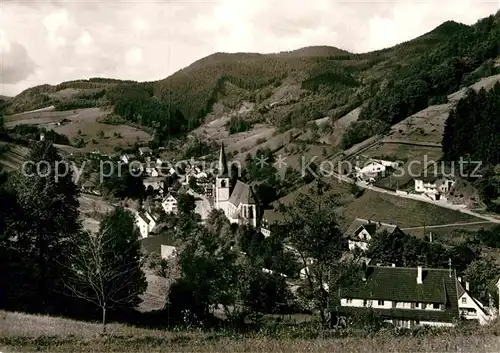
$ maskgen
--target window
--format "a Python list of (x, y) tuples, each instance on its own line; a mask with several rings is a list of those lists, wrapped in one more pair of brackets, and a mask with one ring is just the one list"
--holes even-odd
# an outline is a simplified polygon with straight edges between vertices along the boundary
[(419, 309), (420, 307), (420, 303), (418, 302), (415, 303), (415, 308)]
[(367, 300), (363, 300), (363, 306), (366, 307), (367, 305)]
[(378, 300), (378, 306), (384, 306), (384, 300)]
[(462, 299), (462, 304), (466, 304), (467, 303), (467, 299), (468, 298), (464, 297)]
[(440, 309), (440, 304), (434, 303), (433, 305), (433, 309)]
[(351, 304), (352, 303), (352, 299), (350, 298), (349, 298), (346, 300), (348, 304)]

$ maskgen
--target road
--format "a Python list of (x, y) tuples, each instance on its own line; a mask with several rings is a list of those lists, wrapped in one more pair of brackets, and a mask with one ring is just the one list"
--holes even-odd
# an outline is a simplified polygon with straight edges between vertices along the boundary
[(426, 147), (431, 147), (442, 148), (442, 144), (438, 143), (426, 142), (422, 142), (410, 140), (395, 139), (391, 139), (385, 138), (381, 140), (382, 143), (401, 144)]
[(406, 231), (410, 230), (431, 229), (442, 228), (451, 227), (466, 226), (471, 225), (488, 224), (493, 222), (487, 221), (477, 221), (479, 222), (459, 223), (454, 223), (438, 225), (421, 226), (417, 227), (401, 228), (401, 230)]
[(437, 202), (430, 199), (422, 198), (417, 195), (407, 194), (409, 195), (400, 194), (395, 192), (361, 182), (355, 182), (352, 178), (333, 172), (333, 173), (338, 179), (340, 181), (352, 184), (355, 184), (359, 187), (377, 192), (391, 195), (402, 198), (410, 199), (423, 202), (429, 203), (440, 207), (450, 209), (479, 218), (483, 219), (489, 222), (500, 224), (500, 219), (491, 215), (480, 214), (472, 211), (468, 209), (461, 205), (455, 205), (447, 203), (441, 202)]

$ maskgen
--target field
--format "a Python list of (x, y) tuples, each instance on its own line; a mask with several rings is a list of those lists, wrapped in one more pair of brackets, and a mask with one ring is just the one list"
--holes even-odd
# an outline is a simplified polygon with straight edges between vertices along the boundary
[[(5, 117), (5, 126), (8, 128), (21, 124), (28, 124), (51, 129), (57, 132), (66, 135), (73, 143), (76, 138), (85, 140), (86, 146), (77, 150), (84, 152), (99, 151), (103, 153), (109, 153), (113, 152), (115, 146), (131, 146), (136, 142), (145, 143), (150, 140), (150, 135), (146, 132), (137, 128), (126, 125), (113, 125), (100, 123), (98, 119), (104, 117), (108, 112), (102, 110), (98, 108), (90, 108), (66, 111), (33, 111)], [(67, 122), (62, 122), (63, 119), (67, 119)], [(102, 131), (104, 135), (99, 134)]]
[(456, 223), (478, 222), (483, 220), (460, 212), (444, 208), (428, 203), (376, 192), (369, 190), (365, 190), (362, 196), (347, 205), (344, 212), (345, 221), (349, 223), (357, 217), (359, 218), (370, 219), (388, 223), (395, 224), (402, 228), (413, 227), (417, 227), (425, 225), (436, 225)]
[(16, 170), (20, 168), (28, 153), (29, 153), (29, 149), (25, 147), (17, 145), (7, 144), (3, 142), (0, 142), (0, 148), (4, 148), (4, 146), (8, 146), (6, 152), (0, 152), (0, 167), (7, 171), (11, 171)]
[(407, 335), (398, 337), (392, 332), (384, 331), (369, 335), (359, 335), (344, 337), (336, 337), (330, 332), (324, 332), (330, 336), (324, 337), (318, 331), (316, 337), (306, 338), (295, 338), (291, 335), (280, 338), (258, 334), (228, 334), (223, 332), (181, 331), (176, 332), (141, 328), (119, 324), (109, 324), (106, 336), (99, 336), (100, 325), (60, 318), (5, 312), (0, 312), (0, 351), (5, 352), (131, 352), (138, 353), (167, 351), (174, 352), (267, 352), (330, 352), (334, 353), (383, 352), (491, 352), (500, 351), (500, 342), (497, 336), (500, 331), (499, 323), (494, 323), (490, 326), (467, 331), (453, 330), (441, 331), (414, 337)]

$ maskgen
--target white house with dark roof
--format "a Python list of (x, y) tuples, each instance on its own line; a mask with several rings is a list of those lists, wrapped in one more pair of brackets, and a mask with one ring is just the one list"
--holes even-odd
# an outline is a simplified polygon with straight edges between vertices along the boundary
[(137, 150), (139, 150), (139, 154), (142, 156), (148, 156), (152, 154), (152, 152), (151, 148), (147, 147), (141, 147)]
[(355, 248), (359, 248), (364, 251), (368, 250), (368, 245), (372, 238), (375, 234), (380, 233), (386, 231), (390, 234), (393, 234), (397, 232), (402, 232), (400, 228), (397, 225), (379, 222), (376, 222), (359, 218), (356, 218), (349, 227), (344, 234), (348, 241), (349, 250), (353, 251)]
[(135, 160), (135, 156), (132, 154), (123, 154), (120, 158), (121, 161), (126, 164), (130, 164), (131, 162)]
[(471, 295), (470, 290), (469, 282), (462, 282), (461, 277), (458, 277), (457, 285), (458, 299), (458, 304), (460, 315), (464, 318), (468, 320), (477, 320), (480, 325), (484, 325), (488, 323), (496, 317), (498, 312), (493, 305), (489, 307), (484, 306), (482, 303)]
[(445, 195), (450, 192), (454, 185), (455, 185), (455, 181), (451, 179), (446, 177), (432, 176), (423, 176), (414, 179), (415, 186), (414, 189), (415, 193), (425, 195), (436, 201), (446, 199)]
[(163, 199), (162, 203), (162, 207), (165, 213), (176, 213), (177, 211), (177, 199), (170, 193)]
[[(480, 324), (484, 324), (496, 317), (496, 311), (491, 311), (480, 304), (462, 285), (454, 269), (424, 268), (420, 266), (416, 268), (410, 268), (378, 266), (363, 266), (360, 283), (356, 283), (348, 287), (340, 288), (339, 292), (341, 305), (338, 311), (339, 316), (349, 316), (372, 310), (382, 318), (398, 327), (412, 328), (418, 326), (432, 326), (451, 327), (456, 325), (461, 317), (470, 320), (478, 320)], [(477, 315), (469, 315), (474, 310)]]
[(143, 211), (139, 211), (135, 213), (135, 221), (138, 228), (141, 234), (142, 238), (147, 238), (157, 225), (158, 223), (158, 218), (156, 215), (152, 215), (149, 211), (141, 212)]
[(250, 224), (255, 227), (257, 226), (257, 212), (256, 199), (252, 189), (249, 185), (239, 180), (237, 180), (234, 186), (230, 185), (230, 181), (226, 157), (224, 149), (224, 145), (221, 145), (217, 175), (215, 185), (215, 208), (223, 210), (230, 223), (245, 224)]

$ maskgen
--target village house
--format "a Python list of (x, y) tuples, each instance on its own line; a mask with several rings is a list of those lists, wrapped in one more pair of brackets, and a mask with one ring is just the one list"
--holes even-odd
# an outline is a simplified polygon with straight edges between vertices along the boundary
[(381, 163), (375, 161), (371, 161), (361, 168), (355, 166), (355, 174), (354, 172), (355, 178), (359, 181), (364, 181), (362, 182), (372, 183), (376, 180), (378, 176), (386, 171), (387, 167)]
[(448, 327), (455, 326), (460, 317), (461, 311), (468, 310), (484, 313), (490, 318), (481, 318), (477, 315), (468, 315), (463, 318), (478, 320), (481, 324), (488, 321), (493, 317), (488, 308), (483, 310), (462, 286), (456, 275), (455, 269), (438, 269), (418, 267), (412, 268), (373, 266), (368, 267), (364, 266), (362, 282), (350, 287), (339, 289), (341, 305), (338, 311), (338, 316), (348, 316), (371, 309), (386, 321), (397, 327), (411, 328), (419, 326), (435, 326)]
[(195, 201), (195, 208), (194, 212), (200, 215), (202, 223), (204, 223), (209, 216), (211, 211), (214, 209), (213, 199), (205, 196), (205, 195), (200, 194), (191, 189), (188, 189), (187, 193), (194, 197)]
[(150, 156), (152, 155), (152, 151), (151, 148), (147, 147), (141, 147), (138, 149), (139, 151), (140, 156)]
[(455, 181), (451, 179), (446, 177), (432, 176), (424, 176), (415, 179), (415, 193), (427, 196), (436, 201), (441, 200), (446, 200), (446, 194), (449, 193), (455, 184)]
[(143, 184), (146, 190), (150, 187), (155, 191), (158, 191), (160, 194), (163, 193), (164, 187), (164, 178), (160, 177), (150, 177), (143, 179)]
[(177, 211), (177, 199), (170, 193), (163, 199), (162, 203), (162, 207), (165, 213), (176, 213)]
[(462, 278), (458, 276), (458, 302), (460, 315), (464, 318), (470, 320), (477, 320), (482, 325), (486, 324), (496, 317), (498, 312), (494, 307), (493, 302), (490, 303), (489, 307), (484, 306), (480, 301), (473, 297), (470, 293), (470, 287), (469, 282), (462, 282)]
[(148, 254), (157, 254), (163, 259), (167, 260), (172, 258), (176, 256), (176, 248), (174, 239), (168, 234), (163, 233), (156, 236), (152, 237), (145, 238), (140, 240), (142, 250)]
[(142, 238), (147, 238), (154, 230), (158, 223), (158, 216), (152, 214), (148, 211), (137, 211), (135, 214), (135, 221), (138, 228), (141, 234)]
[(385, 231), (391, 234), (399, 233), (403, 233), (397, 225), (379, 222), (376, 222), (359, 218), (356, 218), (351, 224), (344, 234), (344, 235), (348, 240), (348, 246), (350, 251), (352, 251), (357, 248), (358, 248), (364, 251), (368, 250), (368, 245), (374, 235)]
[(125, 155), (121, 155), (120, 159), (123, 163), (128, 164), (135, 160), (135, 156), (132, 154), (123, 154)]

